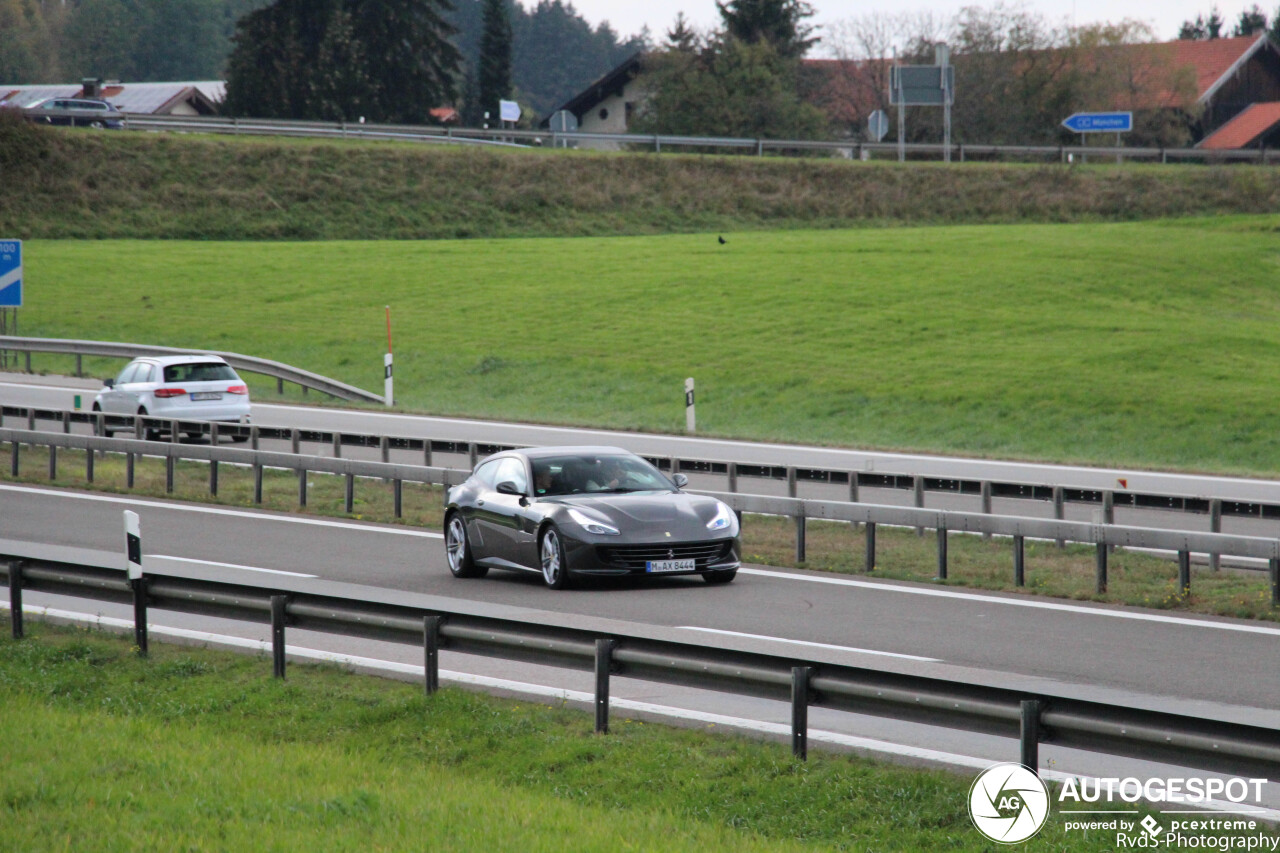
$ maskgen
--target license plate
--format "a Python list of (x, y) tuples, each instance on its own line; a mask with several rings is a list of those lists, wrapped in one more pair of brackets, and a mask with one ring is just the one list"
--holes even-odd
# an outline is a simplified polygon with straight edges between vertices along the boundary
[(220, 400), (222, 396), (221, 392), (192, 392), (190, 396), (193, 401)]
[(696, 562), (692, 559), (684, 559), (682, 560), (673, 560), (651, 561), (646, 561), (646, 571), (652, 573), (669, 572), (692, 571), (696, 570)]

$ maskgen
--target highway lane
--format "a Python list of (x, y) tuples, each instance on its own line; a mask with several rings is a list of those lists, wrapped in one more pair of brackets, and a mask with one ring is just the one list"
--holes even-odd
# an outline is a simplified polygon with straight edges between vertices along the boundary
[[(619, 444), (641, 454), (696, 459), (732, 460), (752, 464), (791, 465), (802, 468), (880, 472), (958, 479), (1045, 483), (1070, 488), (1210, 496), (1233, 500), (1280, 503), (1280, 481), (1161, 472), (1124, 468), (1102, 468), (858, 450), (670, 435), (414, 415), (367, 410), (256, 403), (253, 420), (261, 425), (318, 429), (337, 429), (355, 432), (520, 445)], [(0, 373), (0, 400), (8, 404), (71, 409), (75, 393), (81, 394), (84, 409), (90, 408), (92, 393), (102, 386), (99, 380)]]
[(1280, 657), (1274, 654), (1280, 627), (1223, 619), (1204, 619), (1027, 597), (978, 593), (946, 588), (751, 567), (728, 587), (711, 587), (696, 579), (670, 578), (643, 584), (599, 584), (562, 594), (545, 589), (537, 577), (491, 572), (487, 579), (460, 581), (448, 575), (439, 534), (391, 526), (301, 518), (280, 514), (211, 508), (126, 497), (4, 485), (0, 487), (0, 538), (114, 551), (121, 545), (121, 510), (134, 507), (141, 515), (146, 554), (313, 575), (328, 579), (550, 611), (703, 631), (729, 632), (777, 648), (777, 640), (795, 641), (826, 649), (841, 659), (959, 667), (1072, 685), (1082, 696), (1093, 690), (1114, 691), (1213, 713), (1233, 711), (1280, 722), (1275, 706)]

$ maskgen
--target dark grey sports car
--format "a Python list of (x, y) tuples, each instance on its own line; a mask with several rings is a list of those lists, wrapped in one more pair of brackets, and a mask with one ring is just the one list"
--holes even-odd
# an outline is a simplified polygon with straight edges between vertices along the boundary
[(740, 564), (739, 523), (732, 509), (717, 499), (681, 492), (688, 479), (678, 473), (673, 480), (639, 457), (616, 447), (548, 447), (503, 452), (483, 459), (466, 482), (448, 490), (444, 523), (449, 568), (456, 577), (482, 577), (491, 568), (538, 572), (551, 589), (564, 589), (574, 576), (701, 575), (709, 584), (732, 581)]

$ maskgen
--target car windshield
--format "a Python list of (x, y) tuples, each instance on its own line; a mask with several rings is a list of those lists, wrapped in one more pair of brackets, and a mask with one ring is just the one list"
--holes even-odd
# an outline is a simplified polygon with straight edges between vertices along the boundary
[(233, 369), (225, 363), (209, 362), (205, 363), (188, 363), (164, 366), (164, 382), (194, 382), (207, 381), (234, 380), (238, 378)]
[(532, 460), (536, 497), (587, 493), (624, 493), (644, 491), (670, 491), (675, 487), (663, 474), (644, 460), (632, 455), (600, 455), (592, 454), (537, 458)]

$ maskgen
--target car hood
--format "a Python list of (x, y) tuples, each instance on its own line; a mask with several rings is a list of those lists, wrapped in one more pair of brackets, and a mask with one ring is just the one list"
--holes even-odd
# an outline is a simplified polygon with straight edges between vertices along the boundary
[(566, 506), (580, 508), (609, 521), (624, 534), (645, 532), (656, 530), (681, 539), (706, 537), (709, 533), (705, 525), (716, 513), (718, 502), (714, 498), (683, 493), (638, 493), (630, 494), (558, 496), (546, 500)]

